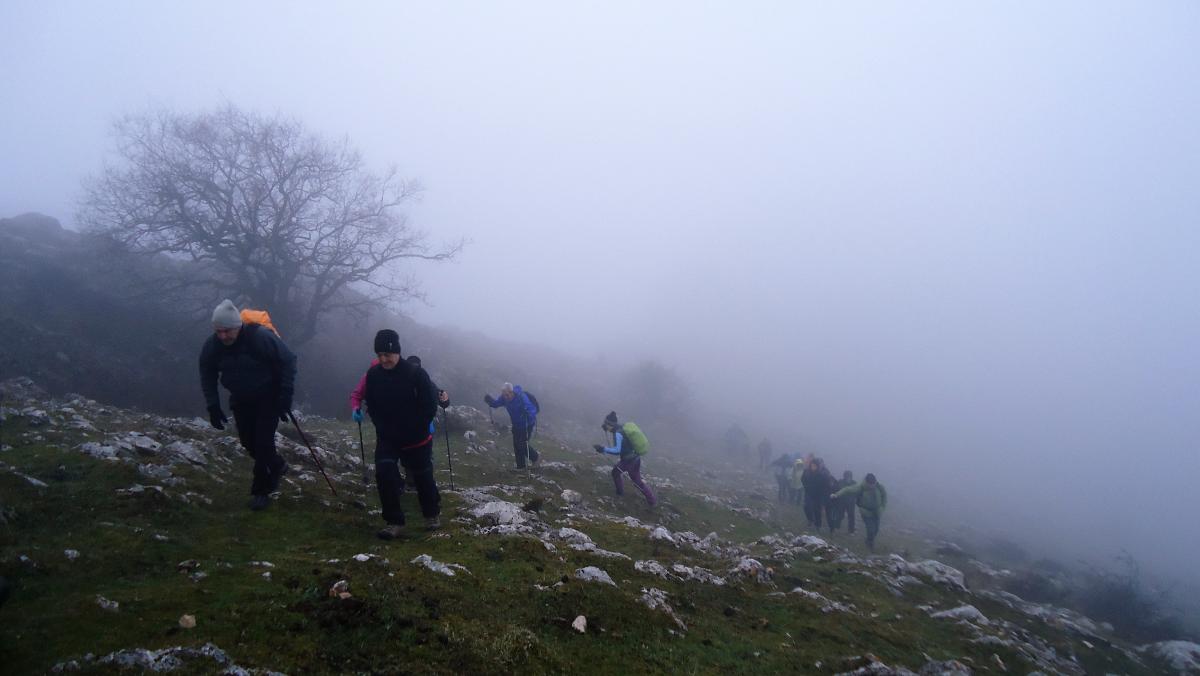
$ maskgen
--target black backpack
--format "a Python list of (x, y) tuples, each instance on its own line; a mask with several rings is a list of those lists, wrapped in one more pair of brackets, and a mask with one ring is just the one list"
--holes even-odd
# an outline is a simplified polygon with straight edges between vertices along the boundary
[(535, 409), (535, 414), (540, 414), (540, 405), (536, 397), (532, 393), (527, 390), (523, 390), (524, 394), (529, 398)]

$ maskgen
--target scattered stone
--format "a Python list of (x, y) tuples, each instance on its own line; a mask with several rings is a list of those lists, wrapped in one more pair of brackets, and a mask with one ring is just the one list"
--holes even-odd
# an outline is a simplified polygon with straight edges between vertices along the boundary
[(673, 545), (677, 544), (675, 539), (669, 530), (659, 525), (650, 532), (649, 537), (651, 540), (668, 542)]
[(668, 594), (665, 592), (656, 588), (642, 588), (642, 595), (639, 600), (645, 605), (652, 610), (659, 610), (666, 613), (676, 624), (681, 631), (687, 631), (687, 627), (667, 601)]
[(910, 563), (898, 554), (891, 554), (888, 560), (888, 566), (896, 575), (908, 574), (923, 578), (936, 584), (940, 584), (961, 591), (968, 591), (962, 572), (952, 567), (933, 560), (927, 560), (916, 563)]
[(349, 585), (348, 581), (343, 579), (336, 582), (332, 585), (328, 591), (328, 596), (336, 598), (349, 598), (351, 595), (349, 591)]
[(972, 622), (976, 624), (985, 625), (990, 624), (989, 620), (976, 608), (972, 605), (964, 605), (953, 609), (931, 613), (931, 617), (938, 619), (949, 619)]
[(191, 629), (195, 628), (196, 624), (195, 616), (188, 614), (183, 614), (178, 621), (179, 626), (184, 629)]
[(682, 564), (672, 564), (671, 571), (680, 577), (685, 580), (693, 580), (717, 586), (723, 586), (728, 583), (725, 578), (717, 575), (711, 571), (698, 566), (689, 566)]
[(64, 554), (69, 561), (73, 561), (77, 559), (80, 555), (80, 551), (73, 549), (65, 549)]
[(576, 617), (571, 626), (579, 633), (586, 633), (587, 625), (587, 621), (586, 616), (580, 615)]
[(639, 560), (634, 562), (634, 568), (639, 572), (654, 575), (664, 579), (672, 579), (671, 575), (663, 565), (653, 560)]
[(202, 451), (190, 442), (179, 440), (181, 441), (175, 441), (167, 445), (164, 450), (171, 455), (176, 456), (190, 463), (197, 465), (208, 465), (209, 461)]
[(97, 595), (96, 598), (97, 604), (104, 610), (112, 612), (119, 612), (119, 603), (106, 598), (101, 595)]
[(613, 586), (617, 586), (608, 573), (602, 569), (594, 566), (588, 566), (575, 570), (575, 577), (582, 581), (599, 582)]
[(745, 578), (761, 583), (766, 583), (770, 582), (772, 575), (772, 571), (757, 560), (749, 557), (743, 557), (734, 568), (729, 571), (730, 576)]
[(1200, 644), (1188, 641), (1174, 640), (1145, 645), (1137, 648), (1138, 652), (1148, 653), (1165, 661), (1174, 669), (1181, 673), (1195, 673), (1200, 672)]
[(410, 561), (411, 564), (419, 565), (441, 574), (449, 576), (456, 576), (455, 569), (470, 574), (469, 569), (459, 564), (446, 564), (435, 560), (427, 554), (423, 554)]
[(268, 561), (250, 561), (248, 565), (252, 567), (270, 568), (274, 568), (276, 566), (274, 564)]
[(570, 489), (562, 490), (561, 499), (566, 503), (575, 505), (582, 504), (583, 500), (583, 496), (580, 492)]
[(525, 523), (529, 520), (530, 516), (514, 503), (499, 500), (485, 503), (474, 508), (470, 513), (476, 518), (490, 522), (496, 525), (517, 525)]
[(200, 567), (200, 562), (194, 559), (189, 559), (179, 562), (177, 565), (177, 570), (181, 572), (185, 572), (194, 570)]

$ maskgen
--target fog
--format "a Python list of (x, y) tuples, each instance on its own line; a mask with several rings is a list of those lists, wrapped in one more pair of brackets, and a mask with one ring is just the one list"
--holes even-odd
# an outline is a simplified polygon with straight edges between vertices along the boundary
[(426, 188), (411, 220), (438, 240), (468, 237), (471, 244), (454, 264), (418, 268), (430, 301), (408, 307), (413, 317), (619, 364), (652, 357), (679, 369), (715, 423), (740, 422), (754, 438), (770, 436), (778, 450), (817, 450), (835, 466), (877, 472), (901, 503), (1008, 533), (1058, 556), (1104, 560), (1123, 548), (1161, 572), (1195, 581), (1200, 529), (1192, 515), (1200, 466), (1200, 198), (1200, 6), (1189, 2), (800, 5), (789, 3), (539, 3), (328, 6), (300, 3), (7, 3), (1, 5), (0, 216), (37, 210), (71, 223), (81, 179), (102, 167), (114, 117), (157, 107), (199, 112), (225, 103), (294, 116), (323, 135), (349, 137), (378, 168), (394, 163)]

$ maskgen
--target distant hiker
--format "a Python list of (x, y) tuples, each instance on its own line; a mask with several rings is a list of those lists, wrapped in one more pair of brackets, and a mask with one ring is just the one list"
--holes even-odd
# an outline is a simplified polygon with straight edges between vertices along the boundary
[[(855, 509), (855, 497), (849, 495), (832, 501), (832, 506), (830, 512), (834, 529), (840, 529), (843, 521), (848, 519), (848, 531), (851, 535), (856, 532)], [(837, 491), (854, 485), (853, 473), (848, 470), (843, 473), (843, 478), (835, 484), (834, 490)]]
[(203, 344), (199, 360), (201, 385), (212, 426), (220, 430), (228, 420), (221, 407), (217, 386), (218, 380), (230, 393), (229, 404), (234, 416), (240, 442), (254, 461), (250, 508), (257, 511), (268, 507), (270, 494), (276, 491), (289, 466), (276, 451), (275, 434), (279, 421), (286, 422), (292, 405), (297, 358), (271, 329), (258, 323), (243, 323), (242, 315), (232, 301), (226, 299), (217, 306), (212, 315), (214, 331)]
[(832, 495), (832, 500), (850, 496), (854, 497), (854, 503), (860, 511), (866, 532), (866, 542), (869, 549), (874, 552), (874, 543), (879, 530), (881, 517), (887, 505), (887, 493), (883, 485), (878, 482), (874, 474), (868, 473), (863, 482), (843, 488)]
[(802, 475), (801, 480), (805, 491), (804, 504), (804, 511), (809, 526), (819, 530), (822, 525), (822, 513), (828, 512), (829, 497), (834, 485), (832, 477), (819, 460), (813, 459), (808, 464)]
[(765, 438), (758, 444), (759, 462), (759, 467), (760, 471), (764, 471), (768, 468), (768, 464), (773, 454), (772, 446), (769, 440)]
[(615, 412), (610, 412), (603, 421), (602, 428), (605, 432), (613, 434), (614, 444), (611, 448), (596, 444), (594, 448), (596, 452), (620, 456), (620, 460), (611, 472), (617, 495), (623, 495), (623, 473), (628, 473), (633, 483), (644, 496), (649, 506), (656, 506), (657, 499), (650, 487), (646, 484), (641, 475), (641, 458), (649, 452), (649, 441), (637, 425), (631, 422), (619, 423)]
[(805, 462), (802, 458), (798, 457), (792, 462), (789, 478), (790, 494), (792, 505), (801, 505), (804, 495), (804, 487), (801, 479), (806, 466)]
[(406, 482), (397, 465), (404, 466), (407, 477), (415, 486), (427, 530), (439, 528), (440, 496), (435, 482), (432, 461), (432, 436), (430, 426), (437, 410), (435, 388), (427, 373), (418, 365), (402, 360), (398, 333), (385, 328), (375, 335), (374, 348), (379, 361), (366, 372), (363, 399), (376, 432), (375, 464), (376, 478), (384, 520), (388, 525), (377, 533), (380, 538), (390, 540), (402, 536), (405, 519), (400, 503)]
[(536, 419), (540, 408), (534, 398), (519, 386), (514, 387), (511, 383), (504, 383), (499, 398), (495, 398), (488, 394), (483, 399), (492, 408), (504, 407), (509, 414), (512, 424), (512, 432), (516, 469), (525, 469), (527, 456), (532, 466), (537, 466), (540, 458), (539, 454), (530, 442), (536, 430)]
[(733, 457), (745, 462), (749, 462), (750, 448), (750, 441), (748, 436), (742, 428), (736, 424), (732, 424), (725, 434), (724, 439), (725, 453), (727, 457)]
[(770, 466), (775, 467), (775, 476), (778, 486), (778, 500), (782, 503), (787, 503), (791, 502), (791, 490), (790, 477), (792, 462), (792, 457), (788, 454), (784, 454), (772, 462)]

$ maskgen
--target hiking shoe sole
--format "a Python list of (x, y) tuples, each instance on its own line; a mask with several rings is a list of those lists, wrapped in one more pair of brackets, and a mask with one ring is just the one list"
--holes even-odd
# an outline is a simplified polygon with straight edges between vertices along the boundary
[(393, 525), (384, 528), (377, 532), (377, 536), (381, 539), (386, 540), (394, 540), (402, 538), (404, 533), (403, 526)]

